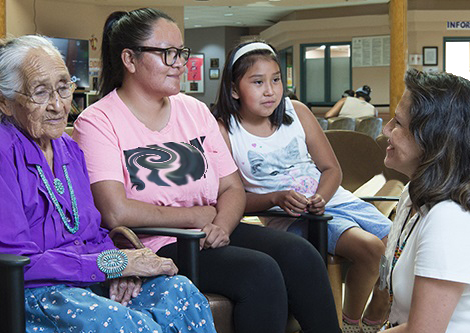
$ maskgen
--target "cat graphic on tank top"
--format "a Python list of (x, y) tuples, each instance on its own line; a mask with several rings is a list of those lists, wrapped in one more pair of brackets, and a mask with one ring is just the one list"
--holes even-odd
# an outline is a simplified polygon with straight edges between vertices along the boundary
[(318, 187), (318, 183), (321, 173), (310, 158), (310, 163), (301, 162), (301, 157), (297, 140), (294, 138), (289, 144), (282, 148), (269, 152), (265, 153), (258, 151), (248, 150), (247, 155), (250, 164), (252, 176), (256, 179), (263, 182), (271, 192), (285, 190), (293, 190), (306, 196), (312, 196), (316, 191)]

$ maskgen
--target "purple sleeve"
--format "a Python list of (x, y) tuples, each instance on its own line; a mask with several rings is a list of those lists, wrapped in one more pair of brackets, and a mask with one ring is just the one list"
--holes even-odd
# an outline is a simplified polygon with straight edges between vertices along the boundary
[[(38, 244), (38, 239), (46, 239), (46, 244), (54, 244), (54, 226), (49, 223), (44, 203), (33, 194), (38, 191), (34, 180), (27, 189), (20, 185), (20, 178), (27, 179), (31, 176), (25, 165), (19, 165), (13, 157), (0, 154), (0, 164), (1, 168), (0, 177), (0, 252), (28, 256), (32, 262), (25, 269), (25, 281), (26, 287), (31, 287), (63, 283), (71, 285), (84, 285), (105, 280), (105, 275), (99, 271), (96, 261), (99, 252), (110, 247), (109, 242), (104, 241), (87, 244), (87, 242), (77, 243), (77, 237), (70, 235), (72, 241), (68, 242), (62, 241), (62, 246), (58, 248), (51, 246), (45, 246), (41, 248)], [(43, 234), (32, 231), (35, 226), (42, 224)], [(32, 207), (39, 212), (35, 215), (27, 211)], [(87, 240), (87, 231), (85, 230), (81, 233), (82, 239)], [(24, 201), (32, 202), (25, 207)], [(28, 219), (27, 215), (34, 217)], [(83, 227), (88, 227), (84, 222)], [(42, 214), (43, 218), (37, 218)]]

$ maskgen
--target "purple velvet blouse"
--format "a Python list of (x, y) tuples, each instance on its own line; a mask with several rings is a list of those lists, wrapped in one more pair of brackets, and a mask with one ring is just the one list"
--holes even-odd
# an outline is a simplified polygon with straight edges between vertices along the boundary
[[(98, 269), (96, 261), (98, 254), (103, 250), (115, 248), (106, 231), (100, 227), (101, 217), (94, 204), (83, 154), (76, 143), (66, 134), (52, 142), (54, 153), (54, 166), (55, 176), (61, 180), (65, 190), (62, 195), (58, 194), (53, 185), (54, 177), (41, 150), (38, 145), (12, 124), (0, 122), (0, 252), (28, 256), (32, 261), (25, 269), (25, 287), (35, 287), (59, 284), (74, 286), (83, 286), (104, 281), (106, 276)], [(35, 166), (40, 165), (66, 216), (70, 218), (73, 224), (71, 199), (62, 166), (66, 165), (76, 198), (80, 220), (79, 230), (74, 234), (67, 231)]]

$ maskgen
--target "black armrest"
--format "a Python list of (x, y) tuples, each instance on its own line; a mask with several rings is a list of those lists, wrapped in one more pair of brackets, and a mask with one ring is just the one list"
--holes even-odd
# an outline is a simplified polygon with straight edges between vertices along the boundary
[(177, 237), (177, 263), (180, 274), (184, 275), (191, 279), (195, 285), (198, 285), (199, 275), (199, 240), (205, 237), (206, 233), (196, 230), (190, 230), (174, 228), (162, 228), (141, 227), (137, 228), (130, 228), (137, 234), (165, 236)]
[(359, 198), (361, 199), (368, 202), (375, 201), (399, 201), (400, 197), (398, 196), (365, 196)]
[(26, 329), (25, 326), (25, 313), (24, 304), (25, 300), (24, 295), (24, 266), (30, 263), (29, 257), (0, 253), (0, 296), (1, 300), (0, 305), (0, 319), (2, 331), (12, 333), (24, 333)]
[(322, 257), (327, 266), (328, 242), (328, 233), (327, 222), (333, 218), (331, 215), (326, 214), (320, 215), (316, 215), (309, 213), (301, 213), (299, 217), (294, 217), (290, 215), (283, 211), (262, 211), (260, 212), (252, 212), (243, 214), (246, 216), (276, 217), (293, 218), (302, 218), (310, 220), (312, 223), (309, 224), (308, 231), (308, 239), (315, 247), (318, 251)]

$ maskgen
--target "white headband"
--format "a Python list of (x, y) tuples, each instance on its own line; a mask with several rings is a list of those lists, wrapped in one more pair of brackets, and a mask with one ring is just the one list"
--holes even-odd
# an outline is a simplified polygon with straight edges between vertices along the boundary
[(240, 48), (235, 54), (232, 61), (232, 65), (242, 56), (249, 52), (256, 50), (269, 50), (274, 55), (276, 55), (275, 51), (268, 45), (264, 43), (260, 42), (255, 42), (246, 45)]

